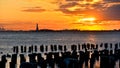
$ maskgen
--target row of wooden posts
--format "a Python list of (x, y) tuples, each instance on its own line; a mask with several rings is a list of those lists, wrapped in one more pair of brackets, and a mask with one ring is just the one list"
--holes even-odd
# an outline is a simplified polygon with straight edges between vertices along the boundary
[(37, 46), (39, 45), (24, 46), (20, 45), (22, 46), (14, 46), (13, 48), (13, 52), (16, 53), (32, 53), (36, 52), (34, 53), (39, 52), (51, 52), (49, 51), (54, 52), (59, 51), (59, 52), (63, 51), (67, 51), (69, 50), (67, 49), (71, 49), (69, 51), (71, 51), (74, 49), (73, 46), (76, 46), (75, 50), (76, 48), (77, 51), (86, 50), (84, 49), (91, 50), (98, 49), (96, 50), (103, 49), (107, 49), (111, 50), (120, 48), (120, 43), (113, 44), (111, 43), (102, 43), (98, 45), (99, 44), (95, 44), (86, 43), (82, 44), (74, 45), (76, 44), (70, 45), (71, 47), (72, 48), (68, 48), (67, 45), (49, 45), (51, 46), (47, 45), (43, 45)]
[[(49, 66), (51, 68), (55, 68), (55, 66), (56, 64), (58, 68), (89, 68), (87, 67), (92, 68), (95, 68), (95, 63), (98, 61), (100, 61), (100, 68), (115, 68), (116, 62), (119, 61), (119, 65), (118, 67), (120, 68), (120, 45), (119, 43), (113, 44), (115, 45), (111, 44), (109, 45), (108, 43), (104, 43), (103, 45), (103, 43), (99, 45), (95, 44), (96, 45), (92, 44), (85, 44), (79, 45), (81, 44), (75, 45), (71, 45), (71, 48), (68, 52), (67, 47), (65, 44), (64, 46), (60, 45), (50, 45), (50, 50), (52, 50), (48, 52), (48, 46), (41, 45), (40, 48), (37, 48), (39, 46), (33, 45), (28, 47), (26, 46), (20, 46), (20, 49), (19, 46), (14, 46), (13, 49), (14, 54), (11, 55), (11, 62), (8, 64), (10, 64), (9, 68), (16, 68), (17, 61), (17, 57), (19, 54), (20, 58), (20, 64), (19, 68), (36, 68), (38, 67), (43, 68), (47, 68)], [(7, 55), (3, 55), (1, 58), (0, 65), (1, 68), (6, 68), (6, 64), (7, 60), (6, 58), (8, 57)], [(29, 58), (29, 62), (26, 62), (26, 59), (24, 54), (26, 53), (26, 52), (30, 53), (28, 54)], [(46, 59), (41, 55), (43, 52), (46, 57)], [(99, 47), (101, 47), (104, 49), (99, 50)], [(108, 48), (108, 47), (112, 48), (110, 51)], [(90, 63), (90, 67), (89, 66), (88, 64)], [(114, 45), (114, 49), (113, 47)], [(37, 50), (39, 49), (39, 51)], [(85, 63), (85, 67), (84, 65)]]

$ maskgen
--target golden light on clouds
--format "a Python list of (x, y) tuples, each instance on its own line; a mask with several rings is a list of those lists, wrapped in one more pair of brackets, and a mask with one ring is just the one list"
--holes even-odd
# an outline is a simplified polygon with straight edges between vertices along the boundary
[(88, 21), (86, 22), (91, 22), (96, 20), (96, 18), (92, 17), (88, 18), (82, 18), (77, 21), (79, 22), (84, 21), (82, 22)]
[(93, 2), (101, 2), (103, 0), (93, 0)]
[(76, 6), (68, 8), (68, 10), (72, 11), (76, 11), (74, 10), (81, 8), (79, 6)]
[(99, 26), (99, 23), (96, 22), (96, 18), (94, 17), (86, 17), (84, 18), (80, 18), (75, 22), (78, 23), (74, 25), (74, 28), (81, 30), (103, 30), (103, 28), (100, 24)]
[(84, 0), (81, 2), (78, 3), (85, 4), (94, 4), (98, 2), (102, 2), (102, 0)]
[(104, 28), (102, 26), (98, 25), (74, 25), (73, 29), (74, 27), (74, 29), (83, 30), (104, 30)]
[(86, 26), (82, 29), (85, 30), (103, 30), (103, 28), (101, 26), (97, 25), (94, 25), (90, 26)]
[[(35, 24), (38, 23), (40, 28), (41, 29), (51, 29), (55, 30), (68, 29), (72, 29), (89, 30), (99, 30), (120, 29), (120, 3), (116, 0), (0, 0), (0, 26), (4, 26), (6, 29), (15, 30), (31, 30), (35, 28)], [(72, 23), (78, 23), (76, 24), (70, 24)], [(116, 20), (117, 22), (117, 23), (115, 22)], [(111, 23), (106, 23), (109, 22)]]

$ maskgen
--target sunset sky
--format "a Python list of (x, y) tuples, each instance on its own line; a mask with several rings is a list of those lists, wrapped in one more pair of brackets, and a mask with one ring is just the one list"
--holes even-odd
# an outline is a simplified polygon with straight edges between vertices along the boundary
[(39, 25), (39, 29), (51, 29), (55, 30), (70, 29), (87, 30), (107, 30), (120, 29), (120, 0), (0, 0), (0, 27), (3, 27), (7, 30), (34, 30), (37, 22)]

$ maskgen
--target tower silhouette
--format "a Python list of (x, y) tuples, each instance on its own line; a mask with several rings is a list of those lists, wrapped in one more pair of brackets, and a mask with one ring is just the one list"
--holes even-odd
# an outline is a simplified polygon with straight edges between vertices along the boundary
[(39, 28), (37, 23), (36, 26), (36, 32), (39, 31)]

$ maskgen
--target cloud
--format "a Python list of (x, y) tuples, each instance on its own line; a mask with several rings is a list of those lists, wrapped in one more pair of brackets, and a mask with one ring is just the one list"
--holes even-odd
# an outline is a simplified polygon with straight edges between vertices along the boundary
[(118, 5), (112, 5), (112, 6), (107, 8), (100, 13), (104, 13), (102, 14), (105, 21), (106, 20), (120, 20), (120, 4), (116, 4)]
[(28, 7), (24, 9), (21, 11), (28, 12), (42, 12), (47, 10), (40, 8), (42, 7)]
[(120, 2), (120, 0), (103, 0), (106, 2)]
[(70, 2), (72, 3), (68, 3), (64, 5), (61, 5), (60, 8), (67, 8), (72, 7), (80, 4), (76, 2)]
[(83, 0), (65, 0), (68, 1), (85, 1)]
[(80, 4), (76, 2), (70, 2), (72, 3), (68, 3), (66, 4), (60, 5), (59, 9), (56, 10), (59, 11), (60, 11), (66, 14), (77, 15), (81, 15), (82, 14), (86, 15), (96, 12), (100, 11), (98, 9), (99, 7), (100, 10), (103, 9), (102, 5), (100, 4)]
[[(88, 3), (84, 4), (77, 2), (79, 1), (74, 1), (72, 0), (72, 2), (69, 2), (69, 0), (65, 0), (68, 2), (66, 3), (61, 3), (63, 4), (59, 5), (59, 9), (57, 9), (57, 11), (61, 11), (63, 13), (67, 15), (67, 14), (70, 15), (76, 15), (74, 16), (80, 15), (89, 16), (93, 16), (99, 19), (100, 20), (120, 20), (120, 4), (117, 3), (116, 5), (115, 3), (109, 6), (108, 5), (112, 3), (109, 3), (106, 2), (102, 3), (100, 2), (92, 4)], [(114, 0), (116, 1), (112, 0), (110, 1), (113, 2), (112, 1), (116, 2), (120, 1), (120, 0)]]

